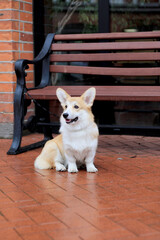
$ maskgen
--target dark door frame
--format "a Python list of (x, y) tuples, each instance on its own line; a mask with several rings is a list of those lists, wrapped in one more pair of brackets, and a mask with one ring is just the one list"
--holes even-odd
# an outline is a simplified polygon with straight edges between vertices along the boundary
[[(40, 0), (36, 1), (32, 1), (33, 3), (33, 32), (34, 50), (34, 57), (36, 57), (40, 51), (43, 45), (45, 39), (44, 22), (44, 0)], [(34, 71), (34, 76), (35, 86), (36, 86), (40, 83), (41, 71), (41, 66), (36, 65)]]
[(101, 33), (110, 32), (110, 13), (109, 4), (109, 0), (98, 0), (98, 31)]

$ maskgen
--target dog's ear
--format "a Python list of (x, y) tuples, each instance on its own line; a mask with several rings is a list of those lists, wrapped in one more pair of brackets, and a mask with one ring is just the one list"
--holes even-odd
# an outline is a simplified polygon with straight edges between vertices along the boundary
[(90, 88), (84, 92), (82, 96), (81, 96), (84, 101), (88, 107), (91, 107), (93, 104), (95, 97), (96, 93), (96, 89), (93, 87)]
[(62, 105), (65, 104), (66, 101), (69, 96), (70, 98), (70, 96), (67, 92), (60, 88), (59, 87), (56, 91), (57, 98), (58, 98)]

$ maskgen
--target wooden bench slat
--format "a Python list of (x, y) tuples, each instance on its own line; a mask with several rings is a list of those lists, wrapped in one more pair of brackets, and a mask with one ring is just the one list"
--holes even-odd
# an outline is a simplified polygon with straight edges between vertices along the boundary
[[(94, 86), (96, 89), (96, 100), (117, 101), (160, 101), (160, 86)], [(33, 98), (37, 99), (48, 100), (52, 100), (57, 99), (56, 94), (56, 89), (61, 86), (49, 86), (43, 89), (31, 90), (30, 89), (29, 93)], [(79, 96), (86, 90), (91, 86), (62, 86), (62, 88), (67, 91), (70, 95), (75, 96)], [(26, 99), (30, 99), (31, 98), (27, 95), (26, 94)]]
[(101, 39), (131, 39), (142, 38), (140, 39), (147, 38), (160, 38), (160, 31), (155, 31), (153, 32), (141, 32), (127, 33), (121, 32), (107, 33), (103, 33), (85, 34), (60, 34), (55, 35), (55, 36), (54, 40), (57, 41), (77, 40), (87, 40), (94, 39), (92, 40)]
[(83, 62), (94, 61), (147, 61), (160, 60), (160, 53), (158, 52), (137, 52), (135, 53), (99, 53), (81, 54), (51, 54), (50, 59), (50, 61), (57, 62), (74, 62), (74, 61), (78, 62), (85, 61)]
[(139, 50), (156, 49), (160, 49), (160, 41), (142, 42), (138, 41), (140, 42), (113, 42), (95, 43), (62, 43), (52, 44), (51, 50), (56, 51), (91, 51), (104, 50), (102, 51), (109, 50), (115, 50), (113, 51), (120, 50)]
[(106, 67), (95, 67), (77, 66), (59, 65), (50, 65), (50, 70), (51, 72), (60, 73), (69, 73), (82, 74), (101, 75), (123, 76), (155, 76), (160, 75), (160, 67), (141, 68), (124, 68), (110, 67), (104, 68)]

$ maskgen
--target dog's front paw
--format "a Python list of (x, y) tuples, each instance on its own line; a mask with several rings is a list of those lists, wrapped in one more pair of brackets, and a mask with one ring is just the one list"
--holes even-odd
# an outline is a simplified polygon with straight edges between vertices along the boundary
[(56, 164), (56, 171), (66, 171), (66, 169), (64, 165), (60, 163), (56, 163), (55, 166)]
[(86, 165), (87, 171), (88, 172), (93, 172), (93, 173), (98, 171), (98, 169), (93, 165), (95, 164), (91, 163)]
[(77, 167), (75, 163), (71, 163), (69, 164), (68, 165), (68, 172), (73, 173), (79, 172), (78, 171)]

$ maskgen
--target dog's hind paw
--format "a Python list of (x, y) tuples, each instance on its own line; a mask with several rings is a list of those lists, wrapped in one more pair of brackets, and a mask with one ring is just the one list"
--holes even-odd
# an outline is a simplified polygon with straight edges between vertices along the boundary
[(34, 163), (35, 168), (43, 170), (44, 169), (50, 169), (54, 167), (46, 161), (44, 161), (39, 158), (37, 158)]

